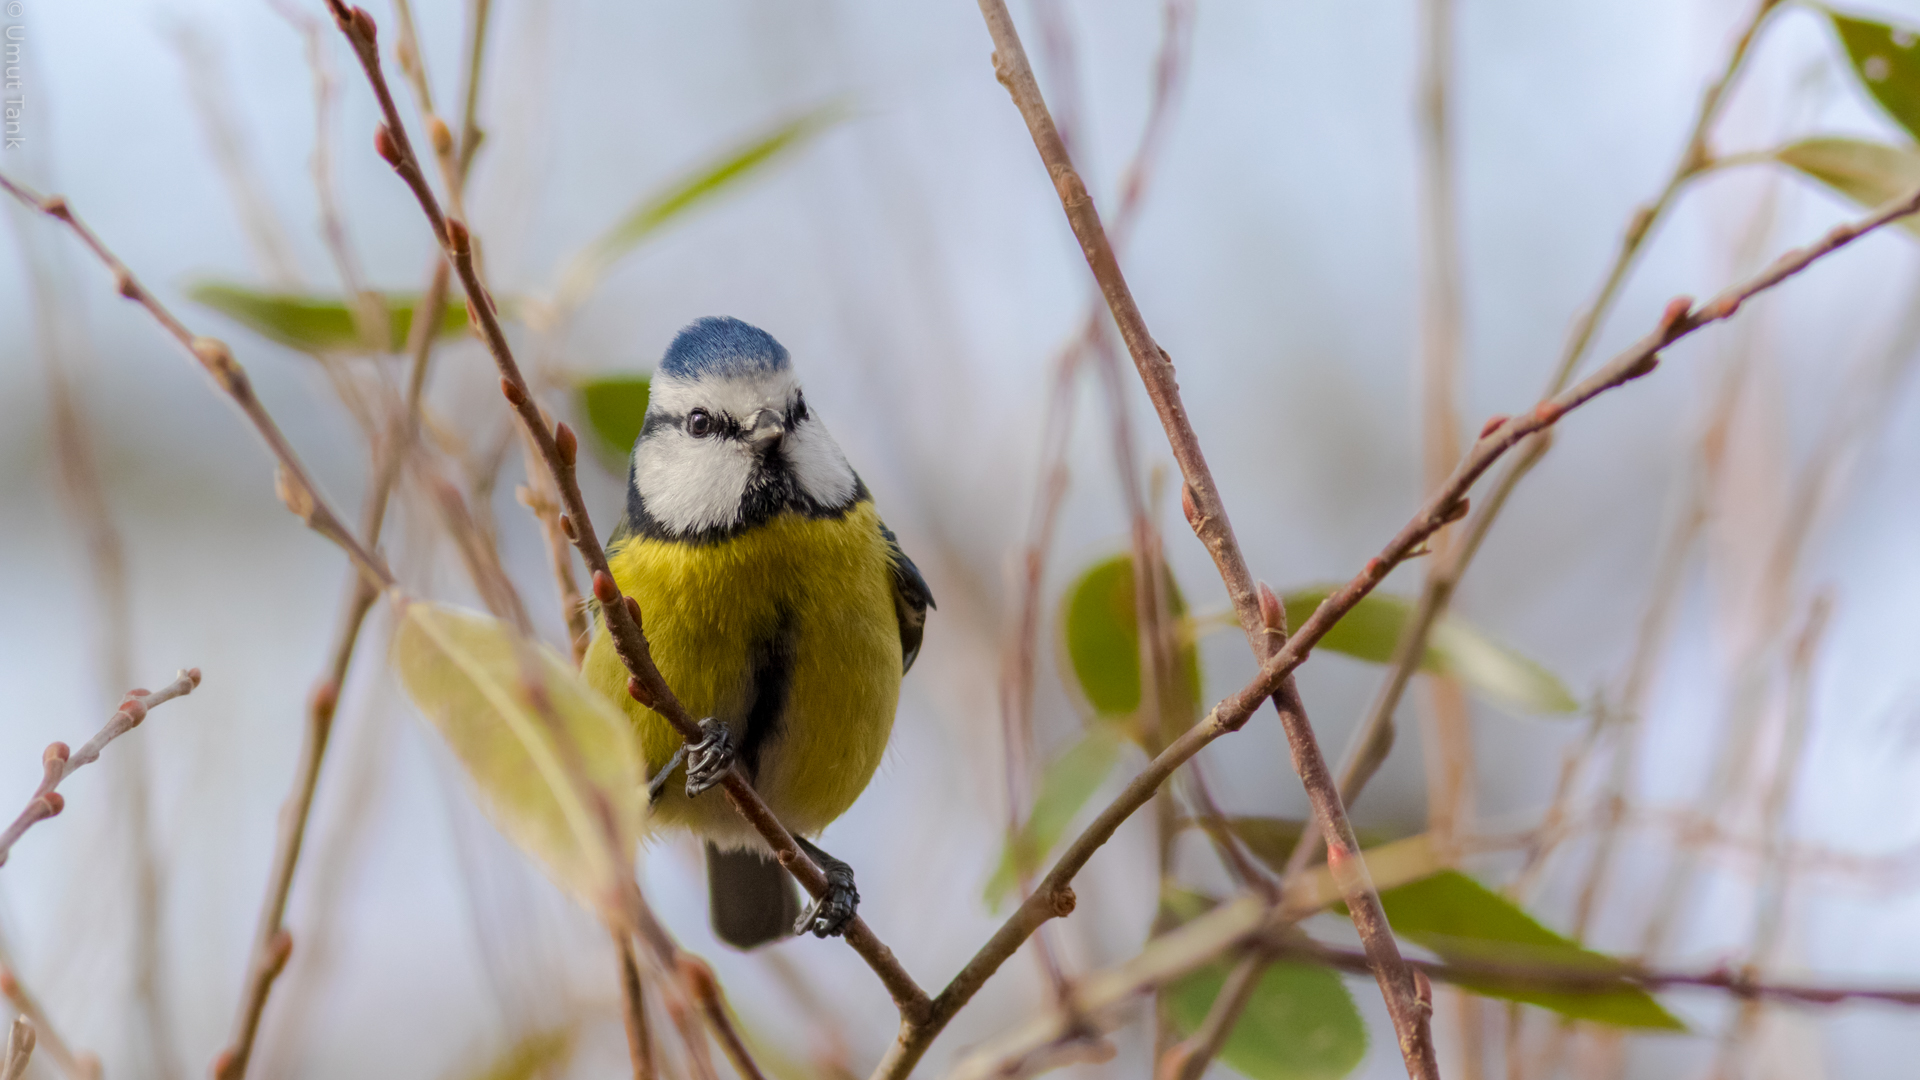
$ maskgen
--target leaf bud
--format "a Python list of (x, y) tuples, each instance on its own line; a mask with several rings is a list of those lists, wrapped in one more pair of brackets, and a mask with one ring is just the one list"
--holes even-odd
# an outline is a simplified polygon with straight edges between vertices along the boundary
[(353, 30), (370, 45), (374, 44), (377, 40), (377, 27), (371, 16), (364, 8), (356, 6), (352, 9), (350, 17)]
[(390, 130), (384, 123), (376, 129), (374, 144), (377, 154), (393, 168), (398, 169), (402, 163), (402, 158), (397, 144)]
[(191, 350), (228, 395), (243, 397), (249, 392), (249, 385), (244, 371), (233, 358), (227, 344), (217, 339), (203, 336), (192, 339)]
[(612, 605), (620, 599), (621, 595), (615, 583), (609, 574), (603, 570), (596, 570), (593, 575), (592, 582), (592, 590), (596, 598), (604, 605)]
[(1287, 620), (1284, 605), (1265, 582), (1260, 582), (1257, 587), (1259, 607), (1264, 626), (1270, 631), (1286, 632)]
[(554, 434), (557, 451), (561, 460), (567, 467), (572, 468), (576, 461), (578, 445), (577, 437), (569, 425), (564, 422), (557, 423)]
[(275, 481), (276, 494), (292, 513), (310, 524), (317, 507), (312, 491), (295, 477), (283, 463), (276, 468)]

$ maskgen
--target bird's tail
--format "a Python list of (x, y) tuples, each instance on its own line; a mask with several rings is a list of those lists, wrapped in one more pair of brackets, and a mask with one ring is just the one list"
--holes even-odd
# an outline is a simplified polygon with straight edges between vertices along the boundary
[(708, 842), (706, 851), (710, 896), (710, 918), (717, 937), (744, 951), (791, 934), (801, 911), (798, 896), (786, 870), (771, 855), (752, 850), (722, 850)]

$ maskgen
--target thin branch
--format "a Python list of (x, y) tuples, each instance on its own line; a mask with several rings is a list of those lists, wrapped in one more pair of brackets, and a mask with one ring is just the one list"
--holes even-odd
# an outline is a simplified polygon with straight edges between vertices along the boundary
[(345, 550), (361, 573), (383, 588), (391, 586), (392, 577), (383, 560), (355, 540), (317, 487), (280, 429), (253, 392), (250, 379), (224, 342), (195, 334), (174, 316), (71, 210), (63, 196), (42, 197), (0, 173), (0, 188), (22, 203), (65, 224), (113, 275), (119, 294), (141, 305), (189, 352), (228, 397), (239, 407), (280, 464), (275, 486), (283, 502), (313, 530)]
[(1888, 223), (1920, 211), (1920, 189), (1865, 217), (1834, 228), (1814, 244), (1788, 252), (1757, 274), (1725, 290), (1710, 302), (1693, 309), (1684, 297), (1671, 302), (1655, 330), (1576, 385), (1546, 399), (1525, 414), (1490, 424), (1449, 479), (1361, 572), (1327, 598), (1295, 634), (1274, 650), (1250, 684), (1216, 704), (1207, 717), (1168, 746), (1069, 844), (1028, 901), (1022, 904), (939, 994), (925, 1023), (907, 1025), (874, 1074), (876, 1080), (905, 1076), (944, 1026), (1041, 923), (1070, 913), (1076, 901), (1070, 884), (1075, 874), (1133, 812), (1144, 806), (1160, 783), (1212, 741), (1240, 728), (1308, 656), (1327, 631), (1440, 527), (1464, 514), (1467, 490), (1507, 452), (1606, 391), (1646, 375), (1657, 367), (1659, 351), (1707, 325), (1730, 318), (1746, 300), (1778, 285), (1824, 257)]
[(657, 1075), (640, 974), (630, 935), (622, 930), (613, 932), (621, 968), (622, 1012), (634, 1080), (653, 1080)]
[[(1101, 219), (1055, 128), (1004, 0), (980, 0), (979, 6), (995, 45), (994, 69), (1022, 115), (1059, 196), (1066, 215), (1161, 420), (1184, 479), (1183, 502), (1196, 533), (1212, 554), (1256, 657), (1262, 659), (1284, 638), (1285, 628), (1266, 615), (1179, 394), (1170, 358), (1153, 340), (1122, 273)], [(1357, 929), (1379, 961), (1377, 972), (1410, 1074), (1418, 1080), (1438, 1076), (1430, 1044), (1420, 1020), (1413, 978), (1403, 966), (1358, 851), (1358, 845), (1290, 676), (1284, 674), (1263, 698), (1274, 696), (1295, 762), (1321, 825), (1341, 846), (1336, 862), (1351, 865), (1349, 906)], [(910, 1024), (902, 1033), (903, 1044), (917, 1037)]]
[(61, 813), (65, 800), (56, 790), (62, 781), (80, 768), (95, 761), (108, 744), (140, 724), (151, 709), (167, 701), (191, 693), (201, 680), (199, 668), (181, 670), (176, 679), (157, 691), (132, 690), (103, 728), (76, 751), (70, 751), (66, 744), (58, 742), (49, 744), (42, 756), (43, 778), (22, 811), (0, 837), (0, 865), (4, 865), (13, 845), (36, 823)]
[[(1342, 792), (1348, 801), (1356, 798), (1393, 745), (1392, 715), (1424, 653), (1427, 639), (1447, 607), (1458, 584), (1514, 488), (1550, 449), (1550, 438), (1543, 434), (1522, 450), (1495, 481), (1468, 524), (1462, 541), (1433, 564), (1413, 615), (1402, 630), (1386, 679), (1354, 736), (1343, 767)], [(1648, 238), (1689, 182), (1711, 167), (1710, 135), (1763, 23), (1782, 0), (1759, 0), (1752, 16), (1743, 24), (1725, 69), (1703, 96), (1682, 155), (1654, 201), (1635, 210), (1597, 295), (1579, 316), (1548, 385), (1548, 397), (1563, 392), (1591, 345), (1600, 325), (1610, 311)]]
[[(328, 0), (337, 25), (354, 48), (377, 99), (384, 121), (375, 139), (376, 148), (415, 195), (435, 237), (452, 262), (467, 297), (469, 310), (502, 376), (502, 389), (555, 481), (565, 510), (560, 523), (586, 563), (610, 641), (630, 673), (629, 694), (660, 715), (689, 741), (702, 737), (696, 722), (671, 691), (653, 663), (636, 601), (619, 593), (575, 476), (577, 438), (567, 425), (548, 426), (513, 355), (491, 295), (479, 277), (471, 233), (463, 222), (444, 213), (422, 170), (383, 74), (373, 20), (362, 8), (348, 8), (342, 0)], [(819, 867), (799, 849), (736, 765), (724, 779), (723, 788), (729, 801), (762, 836), (778, 859), (813, 897), (823, 895), (828, 885)], [(918, 1017), (926, 1008), (927, 998), (889, 950), (857, 915), (848, 923), (843, 936), (879, 977), (905, 1017)]]

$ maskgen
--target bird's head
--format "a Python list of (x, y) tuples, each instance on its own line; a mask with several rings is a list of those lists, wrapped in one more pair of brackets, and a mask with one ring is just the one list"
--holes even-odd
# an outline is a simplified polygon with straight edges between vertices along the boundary
[(864, 496), (864, 488), (823, 426), (809, 411), (785, 349), (769, 334), (737, 319), (709, 316), (679, 332), (654, 375), (646, 418), (631, 459), (626, 531), (658, 538), (697, 541), (721, 539), (787, 511), (817, 515), (841, 511)]

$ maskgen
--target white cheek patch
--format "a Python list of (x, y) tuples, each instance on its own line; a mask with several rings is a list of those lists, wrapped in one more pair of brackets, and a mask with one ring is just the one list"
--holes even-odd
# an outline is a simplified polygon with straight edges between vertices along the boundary
[[(743, 504), (761, 466), (756, 451), (737, 439), (712, 436), (696, 439), (679, 423), (657, 427), (635, 447), (633, 481), (649, 515), (671, 534), (684, 535), (731, 528), (741, 522)], [(762, 409), (784, 414), (799, 388), (791, 372), (762, 372), (752, 377), (698, 379), (656, 378), (653, 388), (649, 416), (684, 417), (696, 407), (743, 424)], [(810, 415), (787, 433), (779, 451), (796, 487), (818, 507), (837, 510), (850, 504), (858, 490), (858, 479), (824, 426)]]
[(855, 474), (822, 424), (809, 415), (786, 436), (783, 449), (801, 491), (823, 507), (840, 507), (851, 501), (858, 487)]
[(692, 533), (730, 526), (738, 520), (747, 485), (755, 466), (751, 450), (733, 440), (710, 438), (696, 439), (679, 428), (662, 429), (639, 443), (634, 453), (634, 482), (643, 495), (647, 513), (673, 533)]

